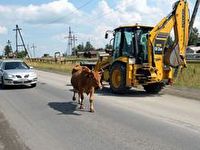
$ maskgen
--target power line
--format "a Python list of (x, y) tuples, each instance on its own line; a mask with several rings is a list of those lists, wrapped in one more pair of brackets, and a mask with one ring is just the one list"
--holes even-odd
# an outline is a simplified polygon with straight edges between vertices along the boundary
[[(100, 21), (100, 19), (101, 19), (105, 16), (107, 16), (115, 12), (112, 11), (116, 11), (120, 9), (120, 7), (117, 8), (113, 8), (113, 10), (109, 12), (103, 13), (103, 14), (96, 17), (92, 17), (87, 19), (87, 23), (94, 24), (92, 25), (96, 25), (95, 21)], [(72, 26), (77, 26), (77, 28), (79, 24), (78, 25), (74, 25)], [(86, 15), (85, 14), (85, 16), (86, 16)], [(87, 15), (87, 17), (88, 17), (88, 16)]]
[[(70, 15), (74, 14), (75, 12), (76, 11), (72, 11), (72, 12), (62, 17), (56, 19), (48, 23), (51, 24), (52, 24), (61, 20), (65, 18)], [(79, 10), (83, 8), (89, 4), (93, 1), (93, 2), (97, 0), (90, 0), (88, 1), (82, 5), (76, 8), (78, 9), (75, 10)]]
[[(87, 20), (91, 23), (94, 23), (94, 21), (98, 21), (99, 20), (105, 16), (109, 15), (113, 13), (113, 11), (109, 12), (107, 12), (99, 16), (98, 15), (98, 19), (97, 17), (92, 18), (89, 20)], [(120, 9), (121, 8), (115, 8), (112, 10), (116, 11)]]

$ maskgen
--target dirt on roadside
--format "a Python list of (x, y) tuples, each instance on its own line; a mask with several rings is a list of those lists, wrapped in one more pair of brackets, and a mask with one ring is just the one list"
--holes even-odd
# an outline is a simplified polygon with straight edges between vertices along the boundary
[(162, 91), (164, 93), (177, 96), (187, 98), (189, 99), (200, 100), (200, 89), (195, 89), (184, 87), (180, 87), (169, 86), (165, 87)]
[(0, 150), (31, 150), (26, 146), (25, 145), (22, 141), (21, 142), (19, 137), (20, 136), (18, 136), (16, 131), (12, 128), (10, 126), (8, 122), (5, 118), (3, 114), (3, 113), (0, 112)]

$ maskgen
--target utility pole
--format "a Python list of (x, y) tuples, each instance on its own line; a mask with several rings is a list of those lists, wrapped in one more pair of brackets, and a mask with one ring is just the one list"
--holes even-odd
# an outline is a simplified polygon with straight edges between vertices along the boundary
[[(77, 38), (73, 33), (71, 29), (71, 27), (69, 27), (69, 29), (68, 36), (63, 38), (67, 38), (68, 40), (68, 47), (66, 53), (69, 52), (69, 55), (75, 54), (75, 50)], [(74, 52), (73, 50), (74, 48)]]
[(71, 27), (69, 27), (68, 38), (67, 36), (68, 40), (68, 47), (69, 55), (72, 55), (72, 41), (73, 39), (72, 34)]
[(29, 44), (27, 44), (27, 51), (28, 51), (31, 58), (32, 58), (32, 55), (30, 51)]
[(31, 47), (33, 50), (33, 56), (35, 59), (35, 53), (36, 45), (35, 47), (34, 42)]
[(73, 34), (72, 40), (73, 42), (73, 54), (76, 55), (76, 51), (75, 48), (76, 50), (76, 45), (77, 37)]
[(192, 15), (189, 26), (189, 35), (191, 32), (193, 27), (194, 21), (196, 17), (199, 6), (200, 2), (200, 0), (196, 0), (196, 1), (193, 11)]
[(16, 54), (18, 54), (18, 31), (23, 29), (19, 28), (18, 29), (18, 25), (16, 25), (16, 29), (14, 29), (12, 30), (16, 32), (16, 38), (15, 36), (16, 40)]
[[(24, 49), (29, 59), (30, 57), (26, 48), (24, 42), (21, 32), (22, 29), (18, 27), (18, 26), (17, 24), (15, 29), (12, 30), (16, 32), (16, 54), (18, 54), (19, 50), (18, 48), (20, 47), (24, 47)], [(19, 34), (22, 44), (23, 45), (19, 45), (18, 42), (18, 34)]]

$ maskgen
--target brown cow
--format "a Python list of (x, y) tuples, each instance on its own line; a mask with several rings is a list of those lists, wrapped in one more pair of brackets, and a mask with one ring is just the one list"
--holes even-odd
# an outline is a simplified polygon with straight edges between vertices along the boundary
[(81, 70), (85, 69), (89, 71), (91, 70), (87, 67), (85, 66), (75, 65), (77, 66), (73, 67), (72, 72), (72, 76), (73, 74), (74, 73), (78, 71), (83, 71)]
[(84, 97), (83, 93), (85, 92), (88, 96), (89, 94), (90, 108), (90, 112), (94, 112), (94, 103), (93, 105), (94, 97), (94, 93), (96, 88), (102, 88), (101, 81), (100, 83), (102, 72), (95, 71), (91, 71), (88, 67), (84, 66), (80, 66), (78, 65), (74, 67), (72, 71), (71, 83), (74, 89), (73, 101), (74, 100), (76, 100), (75, 94), (78, 93), (80, 106), (80, 109), (83, 109), (83, 101)]

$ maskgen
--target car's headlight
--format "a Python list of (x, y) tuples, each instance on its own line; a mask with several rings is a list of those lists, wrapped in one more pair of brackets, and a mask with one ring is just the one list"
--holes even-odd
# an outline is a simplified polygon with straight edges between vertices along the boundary
[(15, 78), (15, 75), (7, 74), (7, 77), (10, 78)]
[(30, 77), (37, 77), (37, 74), (35, 73), (30, 73)]

